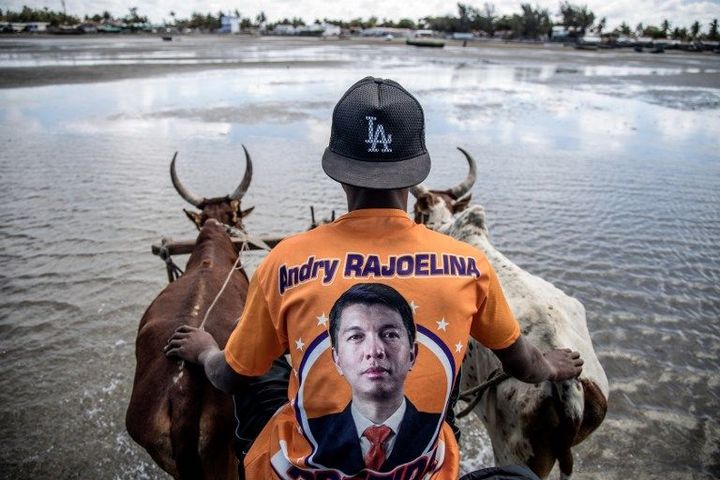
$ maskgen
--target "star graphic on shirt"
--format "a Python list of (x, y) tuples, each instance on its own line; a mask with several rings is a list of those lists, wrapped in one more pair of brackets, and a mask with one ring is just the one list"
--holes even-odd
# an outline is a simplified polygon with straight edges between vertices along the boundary
[(324, 311), (321, 315), (316, 317), (317, 321), (318, 321), (317, 325), (320, 326), (326, 327), (328, 322), (328, 318), (324, 315)]
[(463, 348), (463, 344), (461, 342), (457, 342), (459, 343), (455, 344), (455, 351), (459, 353), (462, 349)]
[(305, 344), (300, 337), (299, 339), (295, 341), (296, 347), (297, 350), (302, 351), (305, 345)]
[(436, 322), (438, 326), (437, 329), (440, 330), (446, 331), (446, 329), (449, 324), (443, 317), (441, 320)]
[(409, 304), (410, 308), (412, 309), (413, 315), (414, 315), (416, 311), (419, 307), (419, 306), (415, 304), (414, 300), (411, 300)]

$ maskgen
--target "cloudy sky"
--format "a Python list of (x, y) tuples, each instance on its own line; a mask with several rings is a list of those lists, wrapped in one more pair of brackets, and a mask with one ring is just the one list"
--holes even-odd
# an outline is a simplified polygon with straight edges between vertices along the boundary
[[(151, 1), (119, 0), (65, 0), (68, 14), (81, 15), (99, 13), (106, 9), (116, 16), (124, 16), (130, 6), (138, 7), (139, 14), (146, 15), (155, 23), (170, 18), (169, 12), (174, 11), (178, 18), (188, 18), (193, 11), (205, 12), (230, 11), (238, 9), (243, 16), (253, 17), (263, 10), (271, 21), (289, 17), (299, 16), (309, 21), (319, 18), (340, 18), (347, 19), (373, 16), (392, 19), (409, 18), (416, 19), (430, 15), (455, 14), (457, 1), (428, 0), (421, 2), (413, 2), (406, 0), (358, 0), (354, 1), (300, 0), (213, 0), (209, 1), (193, 0), (155, 0)], [(646, 24), (658, 24), (667, 17), (673, 26), (688, 26), (697, 19), (701, 22), (703, 31), (707, 31), (707, 24), (714, 18), (720, 17), (720, 0), (574, 0), (570, 3), (586, 5), (596, 14), (596, 18), (607, 17), (607, 24), (611, 29), (624, 20), (634, 27), (639, 22)], [(0, 0), (0, 9), (19, 10), (24, 5), (40, 8), (45, 6), (54, 10), (61, 10), (61, 0)], [(520, 0), (494, 0), (497, 14), (511, 14), (519, 11)], [(559, 0), (524, 0), (548, 9), (553, 16), (558, 12)], [(464, 0), (469, 4), (482, 9), (485, 0)]]

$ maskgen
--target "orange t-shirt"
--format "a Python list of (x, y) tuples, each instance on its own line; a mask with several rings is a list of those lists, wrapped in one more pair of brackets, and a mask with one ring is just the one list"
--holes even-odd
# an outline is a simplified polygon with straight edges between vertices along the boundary
[(418, 357), (405, 382), (405, 396), (418, 411), (442, 416), (465, 353), (469, 334), (491, 349), (507, 348), (520, 336), (520, 329), (506, 302), (496, 275), (483, 253), (468, 245), (414, 223), (404, 211), (396, 209), (363, 209), (348, 213), (332, 223), (286, 239), (275, 247), (258, 268), (252, 278), (244, 311), (225, 348), (225, 359), (234, 370), (245, 376), (259, 376), (266, 372), (275, 358), (289, 350), (293, 369), (288, 394), (290, 402), (281, 407), (261, 433), (245, 459), (247, 477), (254, 479), (278, 478), (295, 479), (391, 478), (395, 479), (426, 478), (456, 480), (459, 470), (459, 448), (449, 425), (441, 420), (430, 430), (434, 433), (416, 458), (384, 473), (345, 471), (339, 466), (314, 462), (322, 432), (312, 431), (311, 420), (346, 410), (352, 395), (346, 380), (337, 372), (331, 353), (328, 315), (337, 298), (354, 284), (379, 282), (391, 286), (405, 298), (412, 308), (417, 331)]

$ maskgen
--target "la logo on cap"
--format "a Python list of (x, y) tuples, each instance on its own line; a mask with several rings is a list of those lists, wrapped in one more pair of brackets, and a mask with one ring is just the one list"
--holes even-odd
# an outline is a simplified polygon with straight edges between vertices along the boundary
[(377, 146), (378, 142), (383, 144), (382, 153), (392, 152), (392, 150), (389, 146), (392, 142), (392, 133), (386, 136), (383, 124), (378, 124), (374, 130), (374, 122), (377, 118), (373, 116), (366, 116), (368, 123), (368, 138), (364, 141), (370, 145), (368, 152), (378, 152)]

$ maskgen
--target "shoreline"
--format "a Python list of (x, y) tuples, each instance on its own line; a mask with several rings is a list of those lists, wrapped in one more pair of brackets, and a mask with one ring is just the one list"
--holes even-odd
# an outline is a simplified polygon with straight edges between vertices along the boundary
[(99, 83), (141, 78), (149, 78), (158, 77), (174, 74), (182, 74), (216, 70), (258, 68), (279, 69), (302, 68), (319, 68), (340, 66), (346, 63), (329, 61), (319, 62), (307, 61), (275, 62), (259, 61), (261, 62), (225, 63), (170, 64), (149, 63), (122, 65), (107, 64), (87, 66), (52, 66), (30, 67), (12, 67), (3, 69), (0, 79), (0, 89), (26, 88), (50, 86)]

